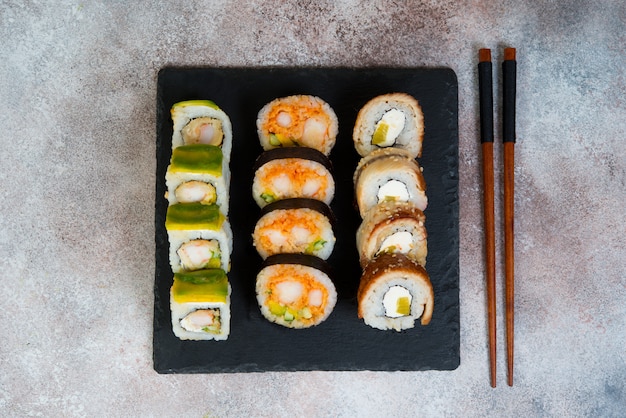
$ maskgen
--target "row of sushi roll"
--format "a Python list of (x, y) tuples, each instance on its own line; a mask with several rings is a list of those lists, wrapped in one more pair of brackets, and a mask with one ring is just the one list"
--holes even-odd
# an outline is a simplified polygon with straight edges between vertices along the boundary
[(166, 173), (166, 198), (168, 202), (165, 225), (169, 242), (169, 260), (173, 275), (173, 283), (170, 290), (170, 304), (173, 333), (181, 340), (227, 340), (230, 330), (230, 303), (231, 287), (227, 276), (233, 244), (232, 230), (228, 219), (230, 174), (229, 162), (232, 145), (232, 126), (229, 118), (214, 102), (207, 100), (190, 100), (174, 104), (171, 109), (173, 127), (171, 160)]
[(425, 326), (431, 321), (434, 305), (434, 294), (429, 276), (425, 268), (427, 255), (427, 235), (424, 211), (428, 204), (425, 181), (417, 158), (421, 156), (424, 127), (423, 113), (417, 99), (405, 93), (391, 93), (375, 97), (365, 104), (358, 113), (353, 132), (354, 146), (361, 157), (353, 176), (356, 203), (362, 220), (356, 234), (356, 241), (360, 264), (363, 270), (357, 294), (358, 316), (368, 325), (376, 329), (400, 331), (414, 327), (417, 319)]
[(329, 205), (334, 198), (335, 188), (331, 162), (328, 157), (335, 143), (338, 130), (338, 121), (333, 109), (319, 97), (306, 95), (296, 95), (276, 99), (266, 104), (258, 113), (257, 128), (260, 143), (264, 151), (255, 162), (252, 194), (261, 211), (252, 235), (253, 243), (263, 262), (256, 279), (256, 294), (261, 313), (269, 321), (290, 328), (306, 328), (320, 324), (330, 315), (337, 301), (337, 295), (327, 260), (334, 248), (335, 238), (333, 227), (334, 217)]

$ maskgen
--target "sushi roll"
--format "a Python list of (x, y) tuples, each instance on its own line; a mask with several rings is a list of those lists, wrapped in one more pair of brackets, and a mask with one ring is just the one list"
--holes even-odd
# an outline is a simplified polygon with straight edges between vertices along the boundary
[(206, 229), (178, 230), (167, 230), (170, 247), (169, 258), (171, 267), (173, 272), (190, 271), (211, 268), (219, 268), (229, 272), (230, 268), (230, 259), (232, 252), (233, 240), (232, 231), (228, 220), (225, 220), (219, 230)]
[(326, 320), (333, 310), (337, 300), (337, 295), (335, 287), (331, 279), (330, 269), (327, 263), (317, 257), (304, 255), (290, 254), (281, 254), (272, 256), (266, 259), (256, 279), (256, 291), (257, 299), (262, 315), (270, 321), (289, 328), (305, 328), (317, 325)]
[(168, 190), (166, 196), (169, 204), (198, 202), (205, 204), (217, 204), (225, 215), (229, 211), (229, 203), (230, 168), (223, 157), (223, 152), (219, 147), (201, 144), (179, 146), (173, 150), (171, 160), (166, 173), (166, 185)]
[(357, 248), (359, 255), (361, 267), (365, 267), (373, 258), (383, 253), (403, 253), (422, 266), (426, 266), (427, 250), (427, 232), (425, 226), (425, 216), (423, 212), (408, 202), (383, 202), (370, 210), (366, 215), (358, 229), (356, 235)]
[(368, 210), (380, 203), (386, 201), (403, 201), (410, 202), (422, 211), (426, 209), (428, 202), (426, 194), (426, 185), (421, 168), (416, 160), (412, 158), (408, 151), (395, 148), (388, 148), (374, 151), (361, 159), (354, 174), (355, 197), (361, 216), (364, 217)]
[(166, 227), (169, 244), (169, 260), (173, 272), (189, 271), (210, 268), (220, 268), (226, 271), (230, 271), (230, 258), (233, 246), (232, 230), (229, 221), (221, 212), (217, 205), (206, 205), (199, 203), (178, 203), (169, 206), (166, 215)]
[(266, 150), (283, 147), (292, 147), (299, 146), (313, 148), (328, 156), (334, 146), (338, 130), (338, 121), (334, 110), (324, 101), (318, 97), (307, 95), (295, 95), (276, 99), (268, 103), (259, 111), (257, 121), (257, 129), (261, 146)]
[(183, 145), (200, 144), (213, 145), (222, 149), (225, 160), (229, 161), (232, 147), (232, 128), (230, 118), (215, 103), (209, 100), (190, 100), (176, 103), (171, 108), (171, 116), (173, 124), (172, 147), (174, 149)]
[(402, 254), (381, 254), (368, 264), (363, 273), (357, 293), (358, 309), (358, 317), (364, 320), (365, 324), (377, 329), (400, 331), (406, 329), (413, 328), (417, 319), (423, 326), (430, 323), (434, 307), (434, 297), (433, 288), (426, 270), (421, 266)]
[(353, 131), (353, 139), (356, 150), (361, 156), (365, 156), (377, 149), (391, 147), (406, 149), (413, 158), (421, 156), (424, 127), (423, 113), (417, 99), (405, 93), (392, 93), (375, 97), (365, 104), (358, 114)]
[(260, 256), (264, 259), (272, 255), (284, 253), (292, 253), (313, 255), (326, 260), (333, 251), (335, 240), (332, 224), (334, 220), (331, 209), (321, 201), (305, 198), (294, 198), (276, 201), (264, 207), (261, 212), (261, 216), (257, 222), (253, 234), (253, 243)]
[(332, 166), (330, 160), (323, 154), (315, 149), (303, 147), (291, 147), (289, 148), (277, 148), (263, 153), (256, 161), (252, 190), (253, 198), (261, 208), (277, 200), (300, 197), (310, 198), (322, 201), (328, 205), (333, 200), (335, 189), (335, 184), (332, 174)]
[(230, 332), (230, 303), (231, 287), (223, 270), (217, 269), (208, 269), (191, 272), (176, 273), (170, 292), (170, 306), (173, 332), (180, 340), (226, 340)]

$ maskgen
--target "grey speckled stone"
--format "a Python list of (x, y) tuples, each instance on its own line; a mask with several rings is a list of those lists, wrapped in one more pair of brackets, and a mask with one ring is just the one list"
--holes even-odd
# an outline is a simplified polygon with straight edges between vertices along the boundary
[[(626, 308), (626, 146), (626, 4), (622, 2), (551, 1), (447, 2), (322, 1), (318, 2), (244, 1), (136, 2), (131, 8), (127, 2), (5, 1), (0, 4), (0, 102), (2, 106), (0, 158), (0, 264), (4, 277), (0, 293), (0, 416), (129, 416), (412, 416), (417, 412), (431, 416), (624, 416), (626, 405)], [(219, 375), (157, 375), (152, 368), (152, 297), (154, 260), (155, 100), (157, 70), (166, 65), (245, 66), (450, 66), (459, 78), (461, 273), (461, 366), (453, 372), (311, 372)], [(518, 48), (518, 111), (516, 159), (517, 306), (516, 379), (513, 389), (505, 385), (504, 345), (499, 348), (498, 389), (489, 388), (483, 273), (476, 76), (477, 49), (490, 46), (499, 62), (505, 44)], [(499, 314), (499, 340), (503, 342), (503, 319)], [(498, 252), (498, 274), (502, 277), (502, 252)]]

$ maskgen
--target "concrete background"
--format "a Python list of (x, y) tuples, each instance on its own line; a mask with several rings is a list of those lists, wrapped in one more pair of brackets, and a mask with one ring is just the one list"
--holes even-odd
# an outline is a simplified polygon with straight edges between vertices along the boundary
[[(3, 277), (0, 293), (0, 416), (189, 416), (196, 417), (277, 416), (626, 416), (626, 146), (626, 3), (619, 1), (411, 1), (162, 1), (5, 1), (0, 2), (0, 189), (0, 264)], [(209, 375), (157, 375), (152, 368), (152, 321), (154, 270), (155, 103), (157, 71), (165, 65), (240, 66), (449, 66), (459, 79), (461, 274), (461, 366), (453, 372), (312, 372)], [(498, 64), (505, 45), (518, 48), (518, 108), (516, 162), (517, 305), (515, 387), (506, 386), (504, 344), (499, 347), (498, 388), (489, 387), (483, 257), (477, 81), (477, 49), (491, 47)], [(499, 340), (503, 342), (503, 319), (499, 314)], [(498, 252), (498, 274), (502, 277), (502, 253)]]

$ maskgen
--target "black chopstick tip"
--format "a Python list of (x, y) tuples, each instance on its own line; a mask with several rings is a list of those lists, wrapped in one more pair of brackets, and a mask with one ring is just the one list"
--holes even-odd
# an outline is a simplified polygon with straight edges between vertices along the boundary
[(514, 48), (505, 48), (504, 51), (504, 60), (507, 61), (515, 61), (516, 59), (516, 49)]
[(490, 62), (491, 60), (491, 50), (486, 48), (483, 48), (479, 50), (479, 62)]
[(515, 48), (504, 48), (504, 59), (502, 63), (502, 75), (503, 79), (502, 86), (503, 95), (502, 104), (502, 123), (503, 129), (502, 134), (503, 138), (503, 142), (516, 142), (515, 126), (516, 98), (516, 69), (517, 65), (516, 58), (516, 52)]
[(481, 140), (482, 143), (494, 141), (493, 134), (493, 98), (492, 73), (491, 50), (484, 48), (479, 50), (478, 76), (479, 86), (480, 110), (480, 118)]

